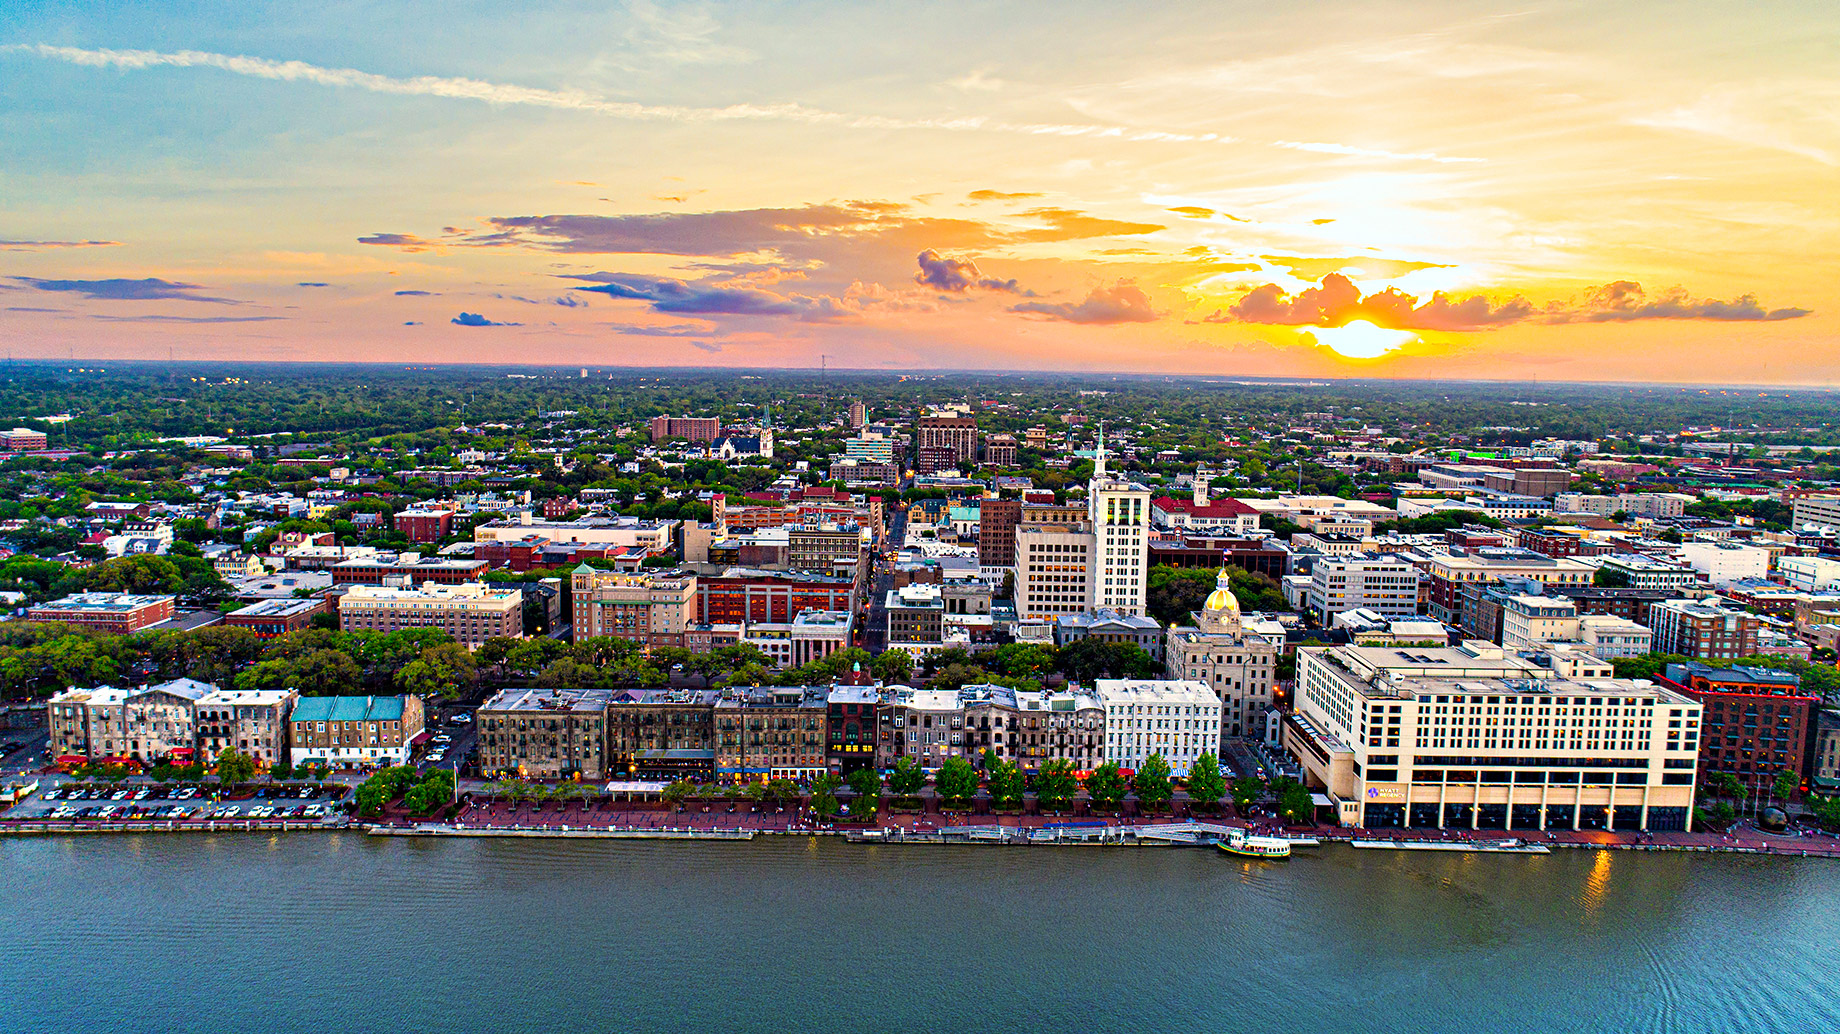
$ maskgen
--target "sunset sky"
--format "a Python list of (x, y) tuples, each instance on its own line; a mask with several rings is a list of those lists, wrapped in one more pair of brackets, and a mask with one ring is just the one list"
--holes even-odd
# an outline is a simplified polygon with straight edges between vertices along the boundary
[(1840, 4), (1830, 3), (820, 3), (39, 4), (13, 0), (0, 8), (0, 335), (12, 356), (817, 367), (1057, 369), (1226, 374), (1840, 383)]

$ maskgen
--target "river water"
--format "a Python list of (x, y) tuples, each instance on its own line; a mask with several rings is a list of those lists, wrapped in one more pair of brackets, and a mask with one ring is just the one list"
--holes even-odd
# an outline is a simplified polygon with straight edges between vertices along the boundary
[(1565, 851), (1534, 857), (1308, 849), (1286, 863), (1247, 863), (1205, 849), (865, 846), (796, 837), (729, 843), (377, 838), (343, 834), (0, 837), (0, 1031), (179, 1032), (975, 1031), (1829, 1031), (1840, 1030), (1840, 862), (1762, 857)]

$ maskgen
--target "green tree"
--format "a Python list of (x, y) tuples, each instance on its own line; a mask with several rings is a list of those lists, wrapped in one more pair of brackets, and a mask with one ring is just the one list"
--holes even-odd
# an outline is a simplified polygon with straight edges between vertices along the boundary
[(882, 786), (882, 779), (879, 773), (869, 766), (852, 771), (846, 778), (846, 782), (855, 794), (852, 807), (858, 817), (873, 816), (878, 807)]
[(1784, 770), (1778, 774), (1773, 784), (1772, 789), (1774, 796), (1780, 798), (1786, 802), (1792, 799), (1795, 794), (1800, 788), (1800, 781), (1796, 774), (1788, 770)]
[(1072, 761), (1065, 758), (1052, 758), (1044, 764), (1035, 779), (1035, 788), (1039, 806), (1045, 810), (1056, 810), (1065, 806), (1076, 797), (1078, 786)]
[(1313, 798), (1307, 787), (1294, 781), (1289, 781), (1279, 795), (1278, 806), (1279, 813), (1290, 823), (1300, 824), (1313, 819), (1315, 813)]
[(226, 747), (218, 755), (216, 761), (216, 773), (220, 781), (227, 786), (247, 783), (253, 779), (256, 771), (256, 765), (253, 758), (235, 749)]
[(1218, 759), (1212, 751), (1202, 753), (1192, 764), (1186, 783), (1186, 790), (1191, 804), (1210, 811), (1215, 809), (1226, 792), (1225, 782), (1220, 772)]
[(442, 696), (452, 700), (472, 688), (477, 679), (477, 672), (472, 655), (461, 644), (450, 642), (433, 646), (423, 650), (419, 657), (397, 671), (395, 680), (398, 687), (407, 692), (426, 697)]
[(763, 794), (766, 798), (782, 802), (797, 799), (800, 795), (799, 787), (792, 780), (784, 778), (776, 778), (768, 781), (763, 788)]
[(1007, 809), (1019, 808), (1023, 802), (1025, 791), (1025, 780), (1015, 761), (1001, 761), (989, 769), (989, 787), (993, 801), (997, 807)]
[(895, 795), (905, 798), (910, 798), (916, 795), (924, 788), (926, 781), (926, 773), (911, 756), (902, 756), (896, 760), (889, 782), (890, 788)]
[(977, 793), (979, 783), (978, 774), (968, 760), (955, 756), (945, 760), (935, 777), (936, 788), (941, 796), (956, 806), (961, 806)]
[(675, 804), (680, 803), (694, 792), (695, 786), (688, 781), (679, 779), (667, 784), (661, 792), (661, 797), (666, 803)]
[(825, 771), (814, 778), (811, 785), (811, 808), (819, 817), (830, 818), (838, 813), (839, 803), (835, 793), (842, 784), (842, 780), (834, 774)]
[(1169, 801), (1172, 795), (1171, 768), (1166, 759), (1159, 753), (1151, 753), (1136, 772), (1132, 781), (1133, 789), (1141, 804), (1153, 811), (1158, 810)]
[(1098, 766), (1086, 780), (1086, 790), (1093, 803), (1111, 806), (1118, 804), (1126, 794), (1126, 784), (1120, 772), (1120, 767), (1115, 761), (1107, 761)]
[(1265, 782), (1255, 776), (1240, 776), (1233, 781), (1230, 790), (1232, 799), (1236, 807), (1243, 811), (1261, 798), (1266, 790)]

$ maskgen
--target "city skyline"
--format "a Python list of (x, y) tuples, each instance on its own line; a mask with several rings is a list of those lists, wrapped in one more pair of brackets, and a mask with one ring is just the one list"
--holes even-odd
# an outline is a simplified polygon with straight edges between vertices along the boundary
[(1727, 12), (1656, 5), (1166, 5), (1121, 19), (1115, 8), (990, 6), (939, 13), (817, 5), (630, 5), (458, 10), (436, 22), (398, 8), (225, 6), (192, 17), (82, 5), (18, 7), (0, 18), (1, 168), (9, 203), (0, 224), (0, 329), (16, 357), (538, 363), (562, 365), (1004, 369), (1241, 375), (1829, 384), (1840, 380), (1834, 299), (1840, 82), (1826, 66), (1840, 16), (1776, 3)]

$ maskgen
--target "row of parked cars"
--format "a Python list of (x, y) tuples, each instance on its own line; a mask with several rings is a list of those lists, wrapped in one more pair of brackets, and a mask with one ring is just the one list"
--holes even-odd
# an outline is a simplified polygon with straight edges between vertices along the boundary
[(335, 805), (321, 803), (286, 806), (260, 804), (246, 810), (239, 804), (208, 806), (200, 804), (176, 804), (142, 805), (130, 804), (104, 804), (80, 807), (75, 804), (64, 804), (47, 813), (47, 818), (58, 820), (153, 820), (168, 821), (194, 819), (248, 819), (322, 818), (333, 813)]
[(155, 797), (177, 801), (195, 799), (199, 793), (198, 787), (184, 787), (167, 793), (163, 787), (74, 786), (49, 788), (40, 795), (42, 800), (93, 800), (140, 801)]

